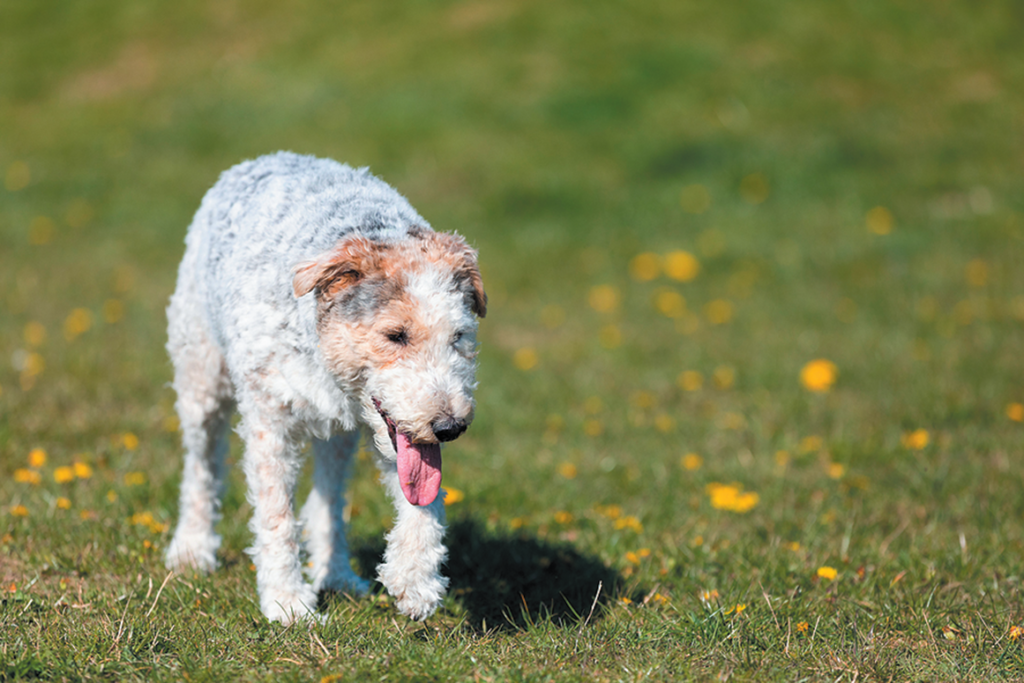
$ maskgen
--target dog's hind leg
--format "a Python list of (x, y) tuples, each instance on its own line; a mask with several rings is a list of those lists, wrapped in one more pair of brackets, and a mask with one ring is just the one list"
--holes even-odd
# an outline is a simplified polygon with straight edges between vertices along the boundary
[(396, 599), (398, 611), (416, 620), (425, 619), (436, 611), (446, 593), (449, 580), (440, 574), (440, 568), (447, 556), (447, 550), (443, 543), (445, 524), (444, 491), (428, 506), (414, 506), (407, 501), (402, 491), (396, 465), (388, 462), (380, 463), (382, 481), (393, 500), (396, 511), (395, 526), (388, 535), (384, 561), (378, 568), (378, 579)]
[(314, 465), (313, 487), (302, 510), (301, 517), (303, 532), (311, 566), (307, 571), (315, 591), (331, 590), (363, 596), (369, 589), (369, 582), (358, 576), (350, 566), (344, 514), (346, 485), (350, 472), (353, 456), (358, 446), (360, 434), (356, 431), (336, 435), (326, 441), (314, 439), (312, 445), (315, 460)]
[(227, 450), (227, 433), (234, 406), (231, 385), (222, 354), (194, 313), (194, 308), (183, 305), (182, 296), (176, 293), (168, 310), (170, 324), (168, 348), (175, 368), (174, 387), (177, 393), (176, 409), (179, 416), (185, 455), (179, 507), (179, 521), (172, 540), (165, 553), (166, 566), (173, 569), (193, 568), (208, 572), (216, 567), (216, 552), (222, 539), (214, 530), (220, 515), (220, 501), (224, 479), (224, 461)]

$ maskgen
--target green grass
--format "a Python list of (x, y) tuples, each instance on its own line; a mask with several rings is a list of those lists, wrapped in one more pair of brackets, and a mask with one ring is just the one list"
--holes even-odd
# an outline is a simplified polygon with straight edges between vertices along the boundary
[[(1017, 2), (741, 2), (726, 5), (662, 0), (630, 6), (606, 2), (172, 3), (67, 0), (0, 4), (0, 512), (0, 680), (523, 680), (1024, 680), (1021, 562), (1024, 555), (1024, 423), (1010, 419), (1006, 407), (1024, 401), (1024, 202), (1019, 188), (1024, 147), (1024, 13)], [(452, 592), (439, 613), (421, 625), (399, 617), (388, 597), (326, 600), (324, 625), (288, 629), (265, 623), (256, 605), (243, 482), (236, 469), (225, 501), (223, 569), (210, 576), (168, 576), (159, 557), (175, 518), (180, 449), (174, 429), (164, 314), (190, 216), (219, 172), (242, 159), (285, 148), (368, 166), (403, 192), (436, 228), (463, 232), (479, 249), (491, 306), (483, 323), (478, 419), (446, 455), (445, 483), (466, 495), (449, 508)], [(365, 460), (352, 486), (352, 543), (358, 572), (372, 577), (391, 512)], [(629, 268), (636, 254), (696, 254), (702, 269), (694, 281), (637, 280)], [(759, 497), (746, 513), (713, 508), (706, 486), (733, 481)], [(800, 368), (817, 357), (836, 363), (839, 381), (820, 395), (800, 386)], [(47, 453), (38, 484), (14, 481), (35, 447)], [(865, 216), (880, 205), (895, 218), (890, 235), (869, 232)], [(77, 460), (92, 465), (92, 477), (57, 484), (53, 473)], [(667, 290), (685, 297), (687, 313), (672, 319), (654, 305)], [(619, 305), (602, 313), (589, 304), (595, 286), (612, 286)], [(741, 192), (742, 180), (758, 172), (768, 182), (766, 200)], [(729, 320), (714, 325), (706, 305), (719, 299), (732, 305)], [(711, 204), (700, 214), (682, 196), (703, 185)], [(702, 387), (686, 391), (676, 380), (684, 370), (701, 373)], [(907, 447), (903, 436), (923, 428), (930, 438), (922, 449)], [(687, 452), (702, 456), (698, 470), (681, 466)]]

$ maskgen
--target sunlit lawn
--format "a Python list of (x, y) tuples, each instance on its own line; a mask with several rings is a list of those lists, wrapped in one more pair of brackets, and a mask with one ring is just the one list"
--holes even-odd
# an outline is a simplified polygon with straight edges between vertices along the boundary
[[(776, 2), (710, 3), (311, 3), (292, 5), (72, 1), (54, 5), (8, 2), (0, 11), (0, 679), (151, 680), (1018, 680), (1024, 677), (1021, 559), (1024, 554), (1024, 206), (1020, 189), (1024, 142), (1024, 15), (1014, 2), (937, 4)], [(326, 599), (324, 624), (288, 629), (265, 623), (256, 603), (243, 480), (234, 469), (224, 507), (222, 570), (208, 577), (169, 575), (160, 558), (175, 520), (180, 457), (163, 318), (190, 216), (219, 172), (243, 159), (285, 148), (368, 166), (399, 189), (437, 229), (457, 230), (478, 247), (491, 304), (483, 323), (478, 418), (468, 433), (445, 450), (452, 590), (441, 611), (422, 625), (399, 617), (388, 597)], [(355, 568), (372, 578), (391, 510), (364, 453), (350, 497)]]

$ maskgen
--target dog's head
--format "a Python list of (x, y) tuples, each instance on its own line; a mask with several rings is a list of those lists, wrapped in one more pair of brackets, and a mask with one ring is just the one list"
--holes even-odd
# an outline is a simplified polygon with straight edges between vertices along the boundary
[(456, 439), (473, 421), (477, 319), (486, 315), (487, 300), (478, 268), (476, 252), (458, 235), (413, 228), (405, 240), (379, 243), (357, 234), (344, 239), (331, 251), (295, 267), (293, 286), (297, 298), (315, 291), (320, 348), (329, 368), (344, 385), (360, 391), (365, 422), (374, 427), (375, 441), (382, 454), (396, 457), (403, 491), (412, 505), (427, 505), (436, 498), (440, 484), (440, 443)]

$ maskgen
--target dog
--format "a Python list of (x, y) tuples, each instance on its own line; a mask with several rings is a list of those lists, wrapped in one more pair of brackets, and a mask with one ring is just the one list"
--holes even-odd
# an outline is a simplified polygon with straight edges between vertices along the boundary
[[(382, 480), (397, 512), (377, 576), (404, 615), (422, 621), (437, 610), (449, 583), (439, 570), (446, 557), (444, 495), (441, 487), (441, 444), (459, 437), (473, 420), (478, 320), (486, 315), (487, 301), (475, 251), (457, 234), (435, 232), (399, 193), (364, 168), (355, 169), (331, 160), (281, 152), (239, 164), (224, 173), (203, 199), (187, 233), (176, 289), (168, 305), (168, 343), (185, 455), (178, 525), (164, 556), (169, 569), (213, 571), (221, 538), (215, 531), (224, 479), (228, 428), (235, 409), (241, 415), (237, 430), (245, 444), (243, 463), (252, 508), (253, 558), (261, 610), (268, 619), (286, 624), (315, 616), (320, 591), (366, 594), (371, 585), (350, 568), (344, 515), (346, 480), (363, 431), (371, 435)], [(293, 509), (304, 441), (311, 440), (314, 463), (313, 488), (297, 519)], [(300, 546), (304, 542), (309, 580), (304, 577)]]

